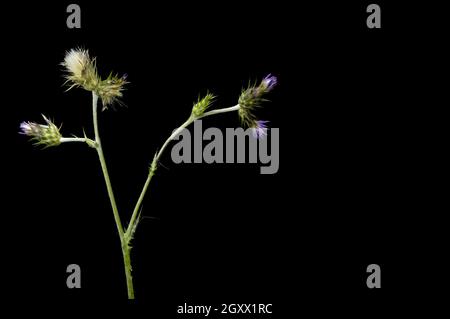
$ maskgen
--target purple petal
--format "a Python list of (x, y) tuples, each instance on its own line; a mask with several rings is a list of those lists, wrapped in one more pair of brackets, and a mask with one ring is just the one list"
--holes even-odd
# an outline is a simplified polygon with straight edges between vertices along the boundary
[(256, 122), (256, 126), (252, 128), (253, 136), (258, 139), (261, 138), (262, 138), (267, 135), (267, 127), (266, 123), (268, 123), (268, 121), (263, 121), (261, 120)]
[(276, 86), (278, 81), (276, 76), (273, 76), (270, 74), (263, 79), (264, 86), (268, 89), (266, 90), (270, 91)]
[(32, 129), (29, 123), (25, 122), (23, 122), (20, 125), (20, 129), (22, 130), (18, 133), (23, 134), (27, 135), (31, 133)]

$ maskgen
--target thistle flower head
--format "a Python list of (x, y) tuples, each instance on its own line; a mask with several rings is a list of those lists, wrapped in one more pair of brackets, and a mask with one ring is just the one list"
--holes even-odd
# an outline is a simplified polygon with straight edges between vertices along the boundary
[(126, 80), (126, 74), (120, 77), (111, 73), (107, 79), (103, 80), (99, 83), (95, 92), (101, 98), (103, 106), (104, 111), (108, 106), (120, 101), (119, 99), (123, 96), (124, 85), (128, 83)]
[(88, 51), (80, 49), (74, 50), (76, 49), (69, 50), (66, 54), (63, 64), (66, 68), (69, 73), (76, 77), (81, 77), (83, 73), (83, 71), (90, 62), (91, 61), (89, 56)]
[(67, 81), (70, 85), (69, 89), (76, 87), (82, 87), (89, 91), (94, 91), (101, 79), (98, 76), (95, 61), (95, 59), (91, 59), (87, 50), (79, 49), (72, 49), (66, 53), (64, 60), (61, 64), (65, 69), (67, 73), (66, 73), (65, 77)]
[[(247, 88), (248, 89), (243, 90), (239, 98), (239, 116), (243, 125), (247, 127), (254, 128), (258, 128), (259, 126), (256, 116), (254, 114), (255, 109), (260, 107), (265, 100), (264, 95), (268, 93), (276, 86), (277, 82), (277, 78), (269, 74), (269, 75), (264, 78), (258, 86), (254, 85)], [(264, 124), (266, 121), (260, 121)]]
[(51, 121), (42, 115), (46, 123), (47, 124), (39, 124), (32, 122), (22, 122), (20, 125), (20, 134), (26, 135), (31, 137), (31, 140), (35, 141), (34, 145), (44, 145), (45, 147), (56, 146), (61, 143), (61, 134), (58, 127)]
[(194, 117), (198, 117), (202, 115), (211, 105), (214, 101), (215, 97), (212, 93), (207, 93), (206, 96), (201, 99), (199, 97), (197, 102), (194, 105), (192, 110), (192, 114)]
[(265, 121), (259, 120), (255, 122), (255, 126), (253, 127), (251, 127), (253, 135), (256, 139), (262, 138), (267, 135), (267, 127), (266, 123), (268, 123), (268, 121)]

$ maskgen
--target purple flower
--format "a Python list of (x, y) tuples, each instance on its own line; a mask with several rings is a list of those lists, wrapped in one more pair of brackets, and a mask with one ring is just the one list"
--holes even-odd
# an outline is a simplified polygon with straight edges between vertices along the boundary
[(48, 125), (42, 125), (32, 122), (22, 122), (20, 125), (20, 129), (19, 134), (21, 134), (34, 137), (39, 135), (42, 134), (43, 130), (44, 129), (48, 128)]
[(33, 131), (31, 123), (23, 122), (20, 125), (20, 129), (22, 130), (18, 133), (26, 135), (31, 135)]
[(270, 74), (263, 79), (261, 83), (261, 87), (267, 92), (271, 91), (277, 84), (277, 80), (278, 81), (276, 76), (273, 76)]
[(24, 122), (20, 123), (20, 129), (19, 134), (30, 136), (32, 141), (34, 141), (36, 145), (53, 146), (59, 145), (61, 142), (61, 135), (58, 127), (43, 115), (42, 115), (46, 123), (47, 124), (40, 124), (32, 122)]
[(257, 120), (254, 127), (252, 127), (253, 136), (258, 139), (263, 137), (267, 135), (267, 127), (266, 123), (270, 122), (269, 121), (265, 121), (259, 120), (258, 122)]

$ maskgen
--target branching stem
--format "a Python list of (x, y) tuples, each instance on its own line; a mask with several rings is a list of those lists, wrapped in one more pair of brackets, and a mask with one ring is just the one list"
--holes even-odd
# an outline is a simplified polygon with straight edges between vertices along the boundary
[(136, 228), (135, 225), (137, 216), (138, 216), (142, 203), (148, 188), (156, 169), (161, 156), (169, 143), (184, 129), (196, 120), (209, 116), (217, 114), (235, 111), (239, 110), (239, 104), (234, 106), (210, 111), (203, 114), (201, 116), (195, 117), (191, 115), (186, 122), (185, 122), (172, 133), (160, 149), (156, 154), (151, 165), (148, 176), (142, 190), (134, 209), (134, 210), (125, 234), (126, 237), (130, 237), (132, 234), (132, 230)]

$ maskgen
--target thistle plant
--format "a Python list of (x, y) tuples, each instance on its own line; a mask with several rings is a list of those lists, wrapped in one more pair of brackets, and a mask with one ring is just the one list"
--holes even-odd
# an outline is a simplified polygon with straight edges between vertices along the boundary
[(110, 203), (121, 244), (127, 286), (128, 298), (134, 300), (134, 292), (130, 252), (132, 240), (138, 224), (143, 201), (152, 179), (157, 169), (162, 155), (169, 144), (179, 133), (193, 122), (202, 118), (218, 114), (237, 111), (242, 124), (245, 128), (251, 128), (255, 137), (260, 138), (267, 134), (267, 121), (259, 120), (255, 114), (255, 110), (261, 106), (265, 100), (265, 95), (271, 91), (277, 84), (277, 77), (270, 75), (266, 76), (258, 85), (251, 85), (243, 90), (235, 106), (209, 110), (216, 98), (213, 94), (209, 93), (194, 103), (191, 113), (187, 120), (171, 134), (155, 154), (149, 168), (147, 178), (132, 212), (129, 224), (125, 228), (120, 217), (106, 163), (99, 132), (98, 122), (99, 98), (102, 103), (102, 112), (110, 106), (120, 102), (124, 88), (128, 83), (125, 76), (119, 76), (111, 73), (104, 79), (98, 74), (95, 58), (91, 58), (87, 50), (79, 49), (72, 49), (66, 53), (64, 60), (61, 64), (64, 68), (66, 84), (69, 90), (75, 88), (81, 88), (92, 93), (92, 111), (94, 138), (89, 138), (85, 135), (81, 137), (63, 137), (58, 126), (42, 114), (45, 123), (24, 122), (20, 124), (20, 134), (29, 136), (36, 146), (50, 147), (57, 146), (63, 143), (78, 142), (85, 143), (97, 152), (104, 178)]

